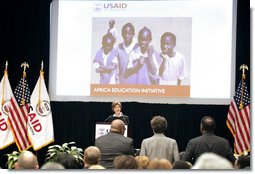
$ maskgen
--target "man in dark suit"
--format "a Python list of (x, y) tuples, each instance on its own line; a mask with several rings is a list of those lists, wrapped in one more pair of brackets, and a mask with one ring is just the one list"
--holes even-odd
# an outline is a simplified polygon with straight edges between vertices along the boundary
[(224, 138), (217, 136), (214, 134), (215, 126), (215, 119), (209, 116), (206, 116), (202, 118), (200, 126), (200, 129), (203, 135), (190, 140), (187, 145), (185, 153), (182, 159), (183, 160), (188, 161), (192, 163), (194, 163), (200, 155), (206, 152), (212, 152), (221, 156), (227, 159), (234, 164), (235, 158), (234, 156), (228, 140)]
[(115, 119), (117, 120), (113, 120), (111, 124), (111, 128), (109, 133), (100, 137), (96, 139), (95, 144), (95, 146), (99, 148), (101, 152), (101, 156), (100, 163), (98, 163), (106, 168), (114, 168), (113, 162), (115, 157), (119, 156), (120, 155), (134, 155), (133, 139), (123, 136), (125, 131), (125, 125), (123, 121), (119, 119)]

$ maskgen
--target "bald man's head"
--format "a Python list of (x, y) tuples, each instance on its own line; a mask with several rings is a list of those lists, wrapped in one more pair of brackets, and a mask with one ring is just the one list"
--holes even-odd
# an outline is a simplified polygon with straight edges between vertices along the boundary
[(110, 131), (112, 132), (119, 133), (123, 135), (124, 135), (125, 129), (125, 124), (122, 120), (118, 119), (114, 120), (113, 120), (111, 124), (111, 130)]
[(215, 128), (215, 121), (213, 117), (209, 116), (204, 116), (201, 120), (201, 125), (200, 127), (202, 128), (200, 128), (203, 133), (203, 131), (208, 132), (214, 132)]
[(28, 151), (23, 151), (21, 155), (19, 157), (17, 162), (15, 166), (15, 169), (37, 169), (39, 168), (37, 158), (32, 152)]
[(84, 151), (84, 158), (85, 166), (89, 166), (98, 164), (100, 159), (101, 153), (98, 147), (94, 146), (91, 146), (87, 147)]

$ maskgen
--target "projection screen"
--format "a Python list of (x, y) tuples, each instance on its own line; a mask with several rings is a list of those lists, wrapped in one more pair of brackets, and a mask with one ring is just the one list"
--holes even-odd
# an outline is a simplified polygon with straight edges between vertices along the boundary
[[(234, 92), (235, 76), (236, 9), (237, 4), (236, 0), (178, 0), (156, 1), (105, 1), (62, 0), (51, 2), (50, 46), (50, 60), (49, 89), (51, 101), (113, 101), (117, 100), (124, 101), (133, 101), (151, 103), (224, 104), (228, 104)], [(164, 55), (166, 40), (162, 43), (161, 38), (164, 33), (172, 33), (175, 37), (175, 44), (173, 57)], [(133, 25), (132, 47), (124, 44), (125, 24)], [(149, 32), (150, 38), (144, 53), (142, 48), (145, 31)], [(112, 44), (109, 53), (104, 45), (103, 37)], [(113, 28), (108, 24), (114, 21)], [(108, 38), (110, 33), (114, 40)], [(123, 77), (129, 79), (123, 82)], [(179, 79), (181, 85), (176, 85)], [(127, 73), (130, 68), (131, 75)], [(166, 63), (162, 64), (164, 59)]]

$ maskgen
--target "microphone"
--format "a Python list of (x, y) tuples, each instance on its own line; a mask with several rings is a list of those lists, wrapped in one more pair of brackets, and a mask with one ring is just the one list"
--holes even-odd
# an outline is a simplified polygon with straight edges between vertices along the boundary
[(126, 119), (125, 116), (126, 115), (122, 115), (124, 123), (127, 124), (128, 124)]
[(107, 118), (106, 118), (104, 122), (108, 122), (109, 120), (112, 116), (111, 115)]

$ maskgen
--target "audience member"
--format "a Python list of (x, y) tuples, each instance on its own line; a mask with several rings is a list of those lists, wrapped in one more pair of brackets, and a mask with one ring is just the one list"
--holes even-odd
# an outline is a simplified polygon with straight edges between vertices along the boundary
[(113, 163), (116, 170), (117, 169), (139, 169), (139, 166), (137, 162), (134, 157), (135, 156), (129, 155), (121, 155), (116, 157), (115, 158)]
[(135, 159), (140, 167), (142, 169), (146, 169), (149, 163), (150, 163), (150, 159), (146, 156), (136, 156)]
[(66, 169), (80, 169), (80, 165), (74, 156), (71, 155), (66, 153), (60, 153), (62, 154), (58, 154), (56, 158), (55, 162), (62, 164), (65, 168)]
[(147, 168), (148, 169), (164, 169), (168, 170), (172, 169), (172, 165), (171, 162), (166, 159), (160, 159), (156, 158), (152, 160), (151, 160)]
[(238, 157), (235, 164), (235, 168), (238, 169), (250, 169), (250, 157), (248, 156), (243, 155), (239, 157)]
[(38, 163), (37, 158), (32, 152), (24, 150), (18, 158), (17, 162), (15, 164), (14, 168), (17, 169), (39, 169), (39, 167)]
[(106, 122), (110, 122), (110, 124), (113, 120), (118, 119), (122, 120), (125, 124), (129, 124), (129, 117), (126, 115), (125, 115), (121, 112), (122, 106), (121, 102), (117, 101), (115, 101), (114, 103), (113, 101), (111, 108), (112, 106), (112, 112), (113, 110), (114, 114), (109, 116), (105, 121)]
[(104, 169), (106, 168), (98, 164), (95, 165), (91, 165), (88, 169)]
[(112, 121), (111, 126), (110, 132), (107, 134), (100, 137), (96, 139), (95, 144), (95, 145), (100, 149), (101, 153), (100, 165), (104, 166), (106, 168), (114, 168), (113, 162), (115, 157), (119, 156), (120, 155), (134, 155), (133, 139), (123, 136), (125, 131), (125, 125), (123, 121), (119, 119)]
[(91, 146), (87, 147), (84, 151), (84, 168), (88, 168), (93, 165), (97, 165), (99, 162), (101, 154), (100, 150), (96, 147), (94, 146)]
[(182, 151), (179, 153), (180, 159), (183, 159), (185, 152), (186, 151)]
[(160, 116), (154, 116), (152, 119), (150, 124), (154, 134), (152, 137), (145, 139), (142, 141), (140, 155), (144, 155), (150, 158), (150, 159), (159, 158), (163, 158), (168, 159), (172, 164), (176, 161), (180, 160), (179, 155), (179, 153), (177, 143), (174, 139), (165, 136), (164, 133), (167, 128), (167, 121), (164, 117)]
[(233, 166), (230, 161), (229, 161), (221, 156), (218, 155), (214, 153), (203, 153), (201, 156), (200, 155), (192, 168), (193, 169), (234, 169)]
[(190, 169), (192, 167), (191, 163), (190, 163), (186, 161), (178, 160), (180, 161), (176, 161), (173, 165), (172, 169)]
[(186, 149), (185, 154), (182, 160), (191, 162), (192, 163), (194, 158), (194, 163), (200, 155), (206, 152), (212, 152), (217, 154), (227, 159), (234, 164), (235, 158), (234, 156), (228, 140), (224, 138), (217, 136), (214, 134), (215, 126), (215, 119), (209, 116), (206, 116), (202, 118), (200, 126), (200, 129), (203, 135), (193, 139), (191, 139), (188, 143)]
[(65, 169), (65, 168), (62, 164), (55, 162), (48, 162), (44, 164), (40, 169), (57, 170), (55, 169)]

